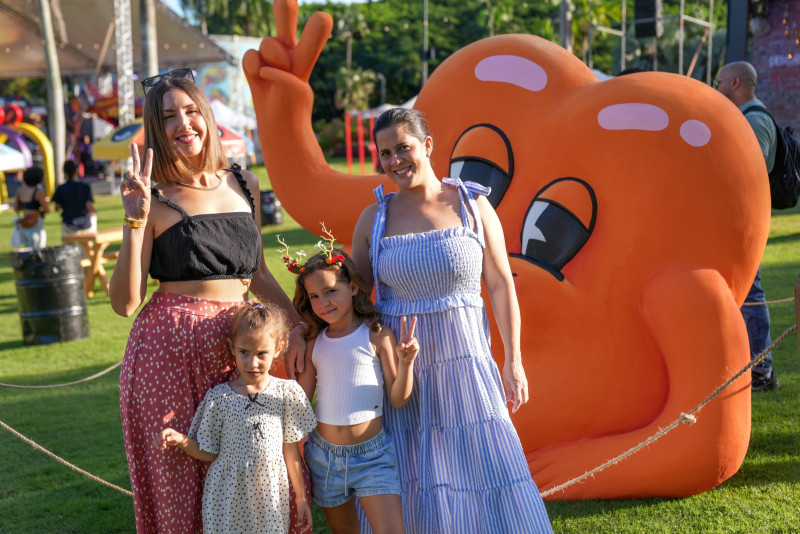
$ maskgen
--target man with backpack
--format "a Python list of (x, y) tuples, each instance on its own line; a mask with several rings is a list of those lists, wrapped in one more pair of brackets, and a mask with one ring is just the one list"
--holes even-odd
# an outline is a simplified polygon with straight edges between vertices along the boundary
[[(756, 97), (755, 90), (757, 75), (755, 68), (748, 62), (740, 61), (723, 65), (714, 81), (714, 87), (736, 105), (744, 114), (757, 138), (766, 163), (767, 171), (771, 172), (775, 163), (778, 133), (774, 121), (766, 111), (764, 104)], [(754, 282), (741, 309), (747, 328), (752, 360), (772, 343), (770, 332), (770, 320), (765, 293), (761, 285), (761, 271), (759, 266)], [(770, 352), (763, 361), (752, 368), (752, 391), (764, 391), (778, 388), (780, 384), (774, 374), (772, 367), (772, 356)], [(759, 110), (747, 111), (752, 107), (761, 107), (764, 111)]]

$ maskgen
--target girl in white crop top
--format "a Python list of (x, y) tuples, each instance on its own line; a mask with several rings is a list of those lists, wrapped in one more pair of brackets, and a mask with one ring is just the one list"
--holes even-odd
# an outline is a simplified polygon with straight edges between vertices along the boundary
[(402, 506), (392, 440), (383, 430), (382, 413), (384, 388), (389, 402), (398, 410), (407, 404), (413, 389), (413, 364), (419, 349), (414, 333), (416, 317), (407, 322), (403, 317), (399, 343), (392, 331), (380, 324), (380, 314), (370, 302), (368, 287), (356, 271), (352, 260), (340, 249), (331, 248), (325, 252), (312, 256), (301, 268), (289, 269), (298, 274), (294, 303), (300, 317), (306, 324), (307, 349), (305, 370), (297, 376), (310, 401), (317, 391), (316, 411), (318, 425), (305, 444), (305, 457), (311, 476), (313, 498), (323, 509), (332, 532), (350, 531), (358, 521), (353, 495), (357, 497), (374, 532), (403, 532)]

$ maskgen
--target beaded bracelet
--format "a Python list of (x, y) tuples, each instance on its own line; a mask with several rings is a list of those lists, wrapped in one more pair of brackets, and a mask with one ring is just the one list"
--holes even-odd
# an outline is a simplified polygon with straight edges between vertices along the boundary
[(123, 220), (124, 224), (130, 227), (136, 228), (140, 228), (146, 226), (147, 219), (131, 219), (126, 213)]

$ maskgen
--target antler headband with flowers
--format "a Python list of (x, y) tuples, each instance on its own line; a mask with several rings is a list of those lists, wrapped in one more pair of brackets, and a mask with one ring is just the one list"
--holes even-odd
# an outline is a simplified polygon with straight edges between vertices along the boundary
[[(335, 242), (335, 238), (331, 232), (326, 228), (324, 222), (321, 222), (322, 230), (326, 237), (316, 243), (315, 248), (319, 249), (326, 257), (326, 263), (330, 265), (336, 264), (341, 265), (345, 259), (343, 255), (332, 256)], [(293, 257), (290, 254), (288, 245), (281, 239), (280, 235), (276, 236), (278, 242), (285, 248), (279, 251), (282, 255), (282, 259), (290, 272), (300, 275), (306, 269), (300, 262), (299, 257), (304, 257), (307, 255), (301, 250), (296, 252), (298, 258)]]

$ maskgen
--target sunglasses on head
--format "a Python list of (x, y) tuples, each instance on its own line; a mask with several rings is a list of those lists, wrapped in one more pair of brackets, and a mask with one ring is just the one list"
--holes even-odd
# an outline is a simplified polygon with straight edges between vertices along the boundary
[(194, 76), (191, 68), (180, 68), (167, 73), (157, 75), (144, 79), (141, 83), (145, 97), (153, 87), (165, 79), (170, 78), (190, 78), (194, 83)]

